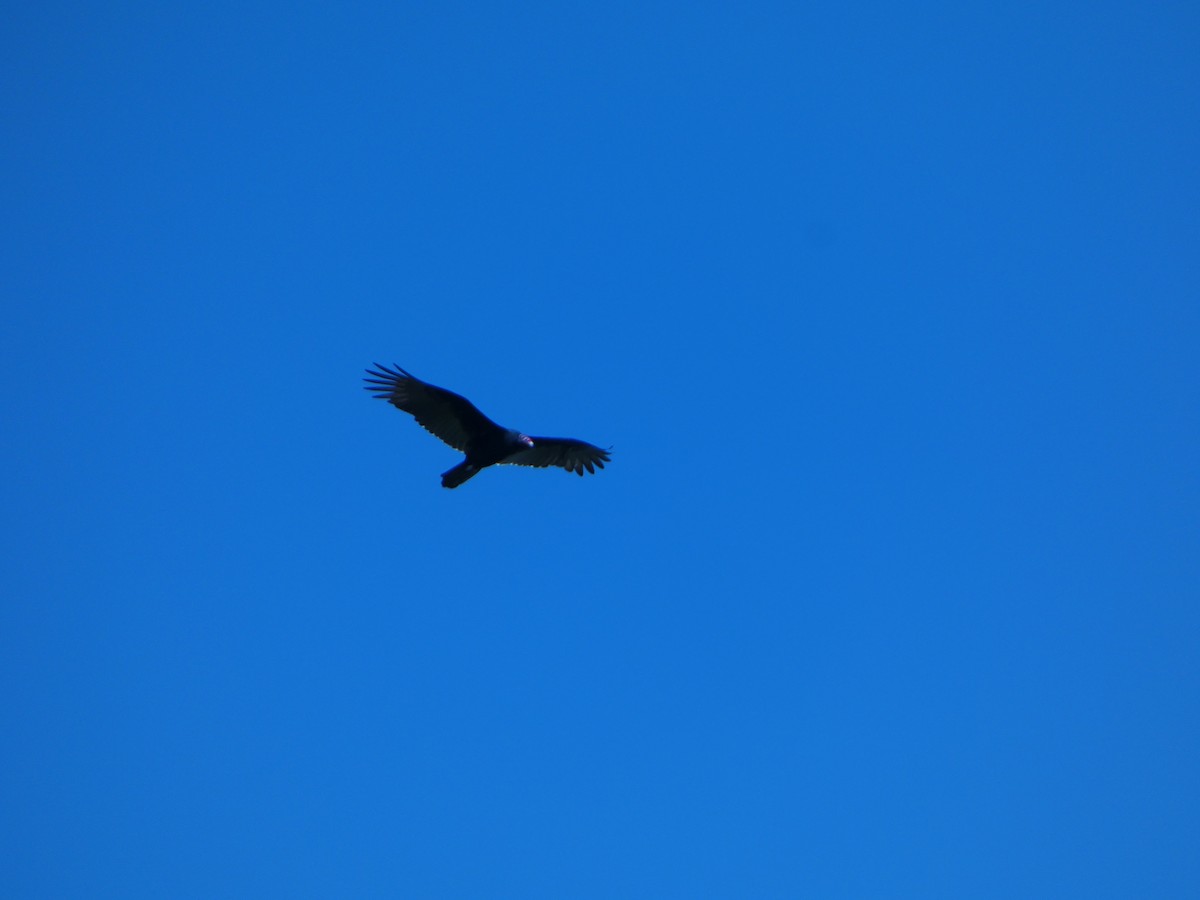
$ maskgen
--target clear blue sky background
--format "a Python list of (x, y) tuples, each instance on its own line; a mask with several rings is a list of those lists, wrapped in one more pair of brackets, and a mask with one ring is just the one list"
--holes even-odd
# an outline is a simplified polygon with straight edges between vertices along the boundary
[[(0, 893), (7, 897), (1195, 897), (1200, 889), (1200, 368), (1200, 16), (1193, 4), (1053, 3), (39, 4), (6, 4), (2, 32), (2, 508)], [(465, 394), (498, 421), (534, 433), (572, 435), (615, 448), (611, 467), (585, 480), (557, 471), (493, 469), (451, 493), (437, 479), (459, 457), (359, 386), (363, 367), (378, 359)]]

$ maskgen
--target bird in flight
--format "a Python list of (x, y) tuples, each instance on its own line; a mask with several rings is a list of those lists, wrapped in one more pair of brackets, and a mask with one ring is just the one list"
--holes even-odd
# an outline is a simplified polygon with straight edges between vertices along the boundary
[(454, 489), (488, 466), (502, 464), (538, 467), (557, 466), (582, 476), (585, 469), (592, 474), (610, 460), (610, 452), (583, 441), (569, 438), (532, 437), (494, 423), (465, 398), (448, 390), (423, 382), (398, 366), (389, 367), (375, 363), (375, 369), (368, 369), (365, 388), (376, 398), (386, 400), (399, 409), (412, 415), (421, 426), (450, 446), (466, 455), (465, 460), (442, 474), (442, 487)]

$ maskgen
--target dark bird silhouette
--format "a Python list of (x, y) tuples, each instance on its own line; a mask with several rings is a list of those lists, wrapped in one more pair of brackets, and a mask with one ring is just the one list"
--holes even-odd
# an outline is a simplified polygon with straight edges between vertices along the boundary
[(455, 488), (489, 465), (507, 464), (537, 467), (558, 466), (582, 476), (585, 469), (591, 474), (610, 460), (610, 452), (583, 441), (567, 438), (531, 437), (520, 432), (497, 425), (462, 396), (422, 381), (398, 366), (388, 367), (376, 363), (374, 369), (368, 369), (365, 388), (377, 398), (386, 400), (399, 409), (412, 415), (421, 426), (450, 446), (466, 454), (466, 459), (442, 475), (442, 487)]

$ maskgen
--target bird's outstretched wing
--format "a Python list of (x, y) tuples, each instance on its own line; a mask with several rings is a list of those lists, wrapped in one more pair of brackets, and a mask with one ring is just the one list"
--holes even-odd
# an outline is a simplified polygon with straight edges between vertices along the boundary
[(398, 366), (389, 367), (376, 363), (374, 369), (368, 369), (365, 388), (377, 398), (386, 400), (399, 409), (412, 415), (422, 427), (460, 452), (466, 452), (469, 443), (493, 430), (503, 430), (465, 398), (448, 390), (423, 382)]
[(580, 440), (565, 438), (530, 437), (535, 446), (517, 451), (503, 460), (501, 464), (537, 467), (558, 466), (582, 476), (585, 470), (590, 473), (594, 473), (596, 468), (603, 469), (606, 462), (610, 461), (610, 452), (589, 443)]

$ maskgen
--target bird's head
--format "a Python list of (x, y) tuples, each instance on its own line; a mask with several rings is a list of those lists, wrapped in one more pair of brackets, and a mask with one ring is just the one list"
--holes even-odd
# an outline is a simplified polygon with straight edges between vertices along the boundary
[(534, 441), (528, 436), (524, 434), (518, 434), (518, 442), (530, 448), (535, 447)]

